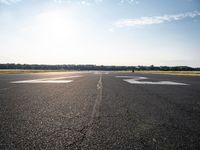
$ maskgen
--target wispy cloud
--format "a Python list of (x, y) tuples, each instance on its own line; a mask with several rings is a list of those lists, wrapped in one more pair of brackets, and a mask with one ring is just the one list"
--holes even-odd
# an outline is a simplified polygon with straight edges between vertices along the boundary
[(61, 3), (59, 4), (67, 2), (68, 3), (75, 3), (85, 5), (90, 5), (94, 3), (100, 3), (104, 1), (102, 0), (54, 0), (55, 3)]
[(22, 1), (20, 0), (0, 0), (0, 4), (10, 5), (11, 4), (16, 3)]
[(133, 4), (139, 4), (139, 0), (120, 0), (121, 5), (122, 4), (126, 3)]
[[(105, 2), (107, 0), (54, 0), (55, 3), (59, 3), (59, 4), (67, 2), (65, 3), (73, 3), (85, 5), (89, 5), (101, 3)], [(128, 4), (126, 3), (131, 4), (139, 4), (139, 0), (115, 0), (114, 2), (117, 4)]]
[(194, 12), (189, 12), (177, 14), (169, 15), (157, 16), (147, 17), (143, 17), (136, 19), (123, 19), (116, 22), (114, 24), (115, 27), (127, 27), (138, 26), (145, 25), (160, 24), (162, 23), (175, 21), (180, 20), (187, 18), (193, 18), (199, 16), (200, 16), (200, 12), (198, 11), (192, 11)]

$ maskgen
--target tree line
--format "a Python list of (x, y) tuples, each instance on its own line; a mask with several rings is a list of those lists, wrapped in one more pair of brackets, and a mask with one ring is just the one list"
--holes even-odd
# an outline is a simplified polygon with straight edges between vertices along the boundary
[(73, 64), (67, 65), (52, 65), (34, 64), (22, 64), (8, 63), (6, 64), (0, 64), (0, 69), (15, 69), (34, 70), (84, 70), (95, 70), (114, 71), (127, 71), (142, 70), (147, 71), (151, 70), (166, 71), (200, 71), (200, 68), (194, 68), (186, 66), (175, 66), (171, 67), (167, 66), (153, 66), (155, 65), (147, 66), (113, 66), (95, 65), (77, 65)]

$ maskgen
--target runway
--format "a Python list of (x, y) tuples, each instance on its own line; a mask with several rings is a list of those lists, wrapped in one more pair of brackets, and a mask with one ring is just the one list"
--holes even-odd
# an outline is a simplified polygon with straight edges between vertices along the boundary
[(146, 74), (126, 72), (111, 72), (91, 71), (89, 72), (73, 72), (22, 74), (4, 75), (0, 75), (0, 149), (99, 149), (153, 149), (200, 149), (200, 77), (179, 76)]

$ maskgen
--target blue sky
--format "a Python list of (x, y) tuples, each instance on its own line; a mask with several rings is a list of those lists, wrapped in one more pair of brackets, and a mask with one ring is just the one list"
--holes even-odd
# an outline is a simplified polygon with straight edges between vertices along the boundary
[(171, 66), (184, 65), (195, 67), (200, 67), (200, 0), (42, 0), (0, 0), (0, 63), (17, 63), (40, 64), (86, 64), (109, 65), (167, 65)]

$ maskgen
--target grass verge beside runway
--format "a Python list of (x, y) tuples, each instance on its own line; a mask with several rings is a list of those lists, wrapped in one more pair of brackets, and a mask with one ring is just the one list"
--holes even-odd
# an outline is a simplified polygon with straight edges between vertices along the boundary
[(174, 75), (189, 76), (200, 76), (200, 71), (136, 71), (134, 72), (139, 73), (154, 74), (159, 74)]
[(16, 69), (0, 69), (0, 74), (17, 74), (32, 73), (38, 73), (53, 72), (68, 72), (70, 71), (62, 70), (30, 70)]

